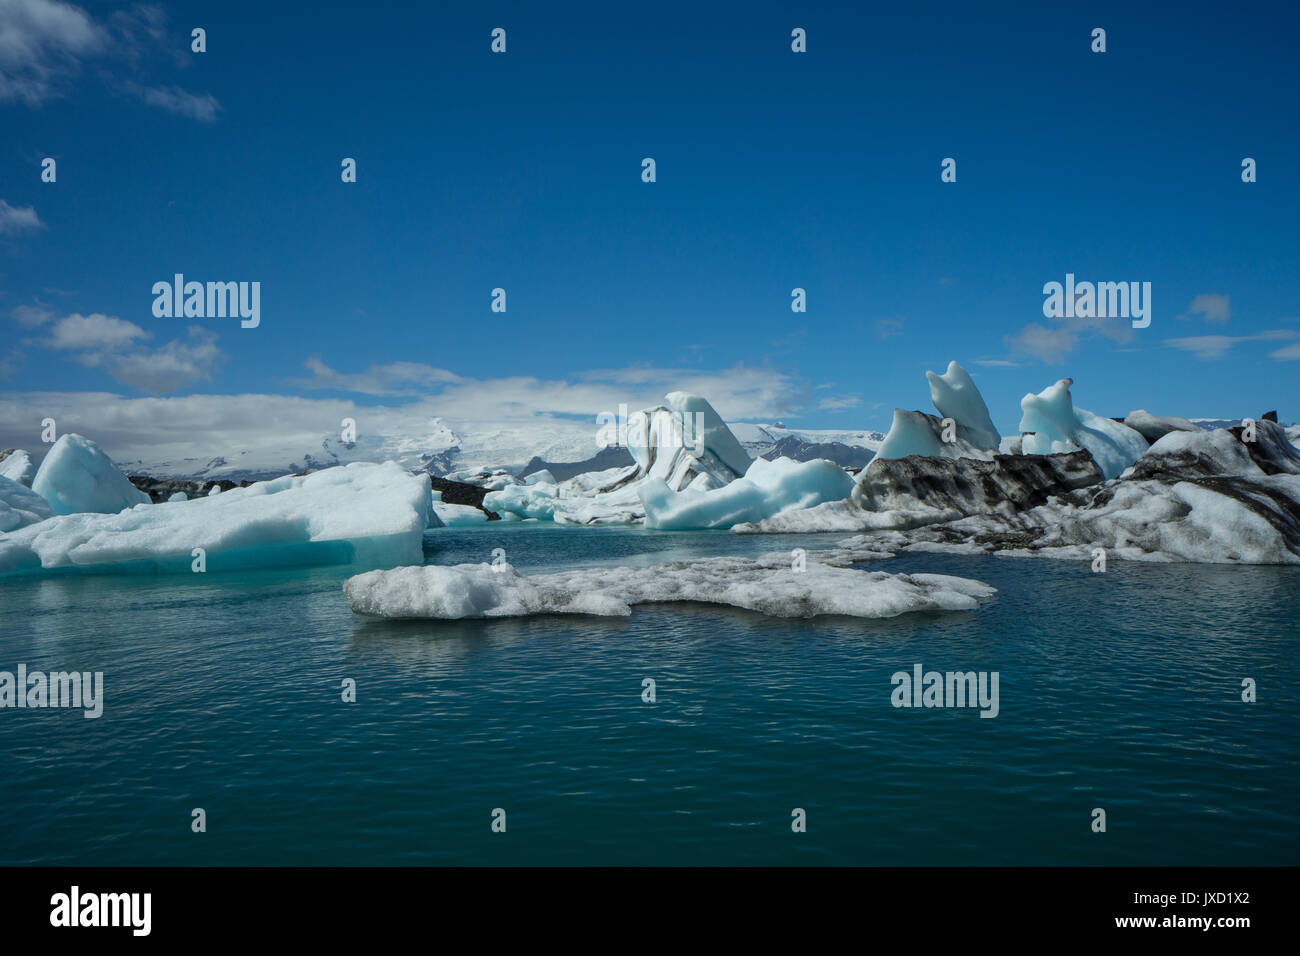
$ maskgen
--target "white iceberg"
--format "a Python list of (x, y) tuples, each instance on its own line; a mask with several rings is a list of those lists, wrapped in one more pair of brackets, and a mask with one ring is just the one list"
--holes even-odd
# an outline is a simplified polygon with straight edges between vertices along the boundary
[(677, 391), (666, 395), (666, 404), (630, 416), (625, 443), (643, 474), (664, 480), (675, 492), (693, 481), (699, 474), (708, 474), (717, 487), (745, 474), (752, 459), (706, 399), (686, 392)]
[[(981, 448), (962, 438), (959, 429), (953, 429), (951, 441), (945, 441), (942, 418), (926, 413), (895, 408), (890, 432), (880, 446), (872, 462), (901, 459), (911, 456), (961, 458), (991, 460), (996, 448)], [(863, 469), (859, 477), (865, 474), (868, 469)]]
[[(900, 459), (913, 455), (990, 460), (999, 447), (1000, 437), (990, 418), (986, 404), (970, 376), (958, 363), (952, 360), (943, 375), (927, 371), (931, 399), (940, 416), (895, 408), (891, 429), (877, 450), (875, 459)], [(943, 419), (950, 419), (953, 425), (946, 441)]]
[(996, 594), (996, 589), (975, 580), (936, 574), (894, 574), (823, 565), (809, 559), (805, 571), (792, 570), (788, 556), (777, 555), (768, 560), (725, 557), (673, 562), (642, 568), (586, 569), (526, 576), (518, 574), (510, 565), (466, 564), (451, 566), (424, 565), (370, 572), (349, 578), (343, 588), (351, 609), (359, 615), (399, 619), (450, 619), (507, 617), (544, 614), (629, 615), (634, 605), (669, 602), (697, 602), (734, 606), (777, 617), (802, 618), (833, 614), (878, 619), (915, 611), (972, 610)]
[(35, 471), (30, 454), (22, 449), (12, 449), (0, 459), (0, 477), (6, 478), (30, 488)]
[(32, 481), (32, 489), (48, 501), (55, 515), (87, 513), (116, 513), (139, 504), (149, 504), (150, 498), (134, 486), (97, 444), (79, 435), (68, 433), (59, 438), (50, 449)]
[(942, 375), (926, 371), (933, 404), (942, 417), (950, 418), (957, 424), (958, 437), (981, 449), (990, 450), (999, 448), (1000, 436), (991, 419), (985, 401), (969, 374), (955, 361), (950, 361), (948, 368)]
[(1024, 454), (1050, 454), (1068, 452), (1082, 447), (1091, 454), (1107, 479), (1115, 478), (1147, 452), (1148, 444), (1140, 433), (1126, 425), (1074, 406), (1070, 390), (1073, 380), (1066, 377), (1036, 395), (1028, 394), (1022, 399), (1021, 450)]
[(114, 515), (85, 513), (57, 516), (0, 536), (0, 574), (53, 572), (69, 570), (191, 572), (195, 549), (203, 549), (207, 571), (292, 564), (355, 564), (367, 566), (393, 566), (423, 560), (422, 535), (430, 519), (430, 499), (427, 476), (413, 475), (391, 461), (382, 465), (355, 463), (298, 477), (290, 476), (230, 490), (217, 496), (138, 506)]
[(53, 513), (48, 502), (29, 488), (7, 477), (0, 476), (0, 532), (9, 532), (51, 517)]
[(502, 515), (549, 520), (562, 524), (587, 525), (640, 523), (647, 517), (640, 492), (643, 486), (653, 486), (652, 497), (664, 485), (671, 494), (721, 488), (745, 475), (753, 461), (710, 404), (702, 397), (675, 391), (666, 397), (666, 404), (630, 415), (622, 433), (606, 435), (608, 440), (625, 444), (634, 459), (633, 465), (584, 474), (556, 483), (543, 480), (505, 485), (486, 494), (482, 507)]
[(690, 486), (675, 494), (662, 479), (649, 478), (637, 489), (646, 513), (646, 528), (674, 530), (726, 528), (744, 522), (756, 522), (790, 511), (809, 508), (822, 503), (846, 498), (853, 490), (853, 479), (835, 463), (824, 460), (797, 462), (787, 458), (773, 460), (755, 459), (744, 475), (720, 488), (699, 489)]

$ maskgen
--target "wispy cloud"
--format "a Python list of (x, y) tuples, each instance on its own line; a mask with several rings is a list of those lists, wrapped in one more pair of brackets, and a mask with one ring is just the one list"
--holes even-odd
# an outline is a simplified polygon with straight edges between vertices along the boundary
[(1048, 364), (1061, 364), (1067, 355), (1074, 350), (1078, 343), (1078, 337), (1071, 329), (1064, 327), (1050, 328), (1037, 323), (1031, 323), (1015, 336), (1008, 336), (1004, 339), (1012, 351), (1026, 354), (1035, 357)]
[(40, 343), (46, 347), (58, 350), (98, 350), (117, 351), (149, 337), (143, 328), (133, 323), (118, 318), (96, 313), (91, 315), (71, 314), (54, 320), (50, 338)]
[(117, 381), (143, 392), (159, 395), (173, 392), (211, 379), (215, 369), (225, 357), (216, 344), (216, 333), (199, 326), (189, 326), (184, 339), (175, 339), (156, 348), (132, 348), (120, 351), (81, 353), (75, 360), (88, 367), (101, 368)]
[(0, 0), (0, 101), (18, 101), (30, 106), (36, 106), (59, 94), (69, 80), (79, 72), (82, 59), (103, 49), (107, 41), (106, 31), (81, 8), (58, 0)]
[[(1258, 334), (1241, 336), (1213, 335), (1175, 338), (1166, 340), (1165, 344), (1180, 350), (1191, 352), (1203, 359), (1222, 359), (1238, 344), (1256, 341), (1275, 341), (1296, 338), (1299, 333), (1293, 330), (1270, 330)], [(1280, 356), (1274, 352), (1273, 357), (1290, 357)]]
[(303, 364), (312, 374), (310, 378), (293, 380), (290, 384), (309, 390), (331, 390), (378, 396), (413, 396), (427, 393), (438, 386), (465, 381), (461, 376), (446, 370), (419, 363), (399, 362), (370, 366), (365, 372), (348, 374), (335, 371), (317, 357), (311, 357)]
[(0, 0), (0, 102), (19, 102), (34, 108), (70, 92), (87, 62), (97, 61), (97, 73), (110, 88), (128, 94), (151, 106), (204, 123), (214, 122), (221, 105), (211, 93), (192, 93), (176, 85), (151, 81), (146, 73), (164, 62), (180, 68), (188, 64), (189, 49), (166, 29), (166, 15), (160, 5), (139, 2), (110, 14), (100, 22), (83, 8), (61, 0)]
[(155, 347), (146, 344), (154, 335), (135, 323), (101, 313), (60, 315), (39, 303), (14, 308), (9, 314), (12, 319), (25, 328), (43, 330), (45, 335), (26, 339), (24, 344), (61, 353), (79, 365), (102, 370), (117, 382), (150, 394), (164, 394), (211, 379), (224, 356), (216, 344), (216, 334), (199, 326), (189, 326), (184, 336)]
[(1222, 323), (1228, 321), (1231, 315), (1230, 300), (1228, 295), (1208, 293), (1197, 295), (1188, 306), (1187, 314), (1179, 317), (1186, 318), (1198, 315), (1207, 321)]
[(147, 104), (158, 107), (168, 112), (209, 124), (214, 122), (221, 107), (217, 99), (210, 94), (193, 94), (176, 86), (162, 87), (142, 87), (136, 84), (128, 84), (127, 90)]
[(901, 335), (904, 325), (904, 321), (900, 318), (881, 318), (875, 323), (878, 336), (882, 339), (887, 339), (894, 336)]
[(625, 403), (633, 409), (661, 403), (667, 392), (680, 390), (704, 396), (728, 420), (761, 419), (799, 414), (811, 403), (811, 388), (793, 377), (772, 369), (739, 365), (727, 370), (641, 366), (580, 372), (567, 379), (545, 379), (529, 376), (476, 379), (418, 363), (395, 363), (371, 367), (360, 373), (344, 373), (335, 370), (316, 357), (304, 363), (312, 376), (288, 383), (308, 390), (330, 390), (376, 396), (403, 397), (436, 397), (440, 414), (463, 421), (478, 422), (524, 421), (541, 416), (572, 416), (587, 419)]
[[(33, 207), (15, 207), (0, 198), (0, 235), (10, 235), (45, 228)], [(6, 0), (0, 0), (1, 4)]]

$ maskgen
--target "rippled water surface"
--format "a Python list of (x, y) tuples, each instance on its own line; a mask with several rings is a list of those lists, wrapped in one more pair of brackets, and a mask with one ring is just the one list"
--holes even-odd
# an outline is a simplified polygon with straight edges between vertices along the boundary
[[(793, 621), (703, 605), (642, 607), (620, 620), (567, 617), (447, 623), (360, 621), (341, 597), (342, 568), (282, 569), (258, 574), (70, 577), (0, 582), (0, 670), (103, 670), (106, 712), (94, 721), (75, 711), (0, 709), (0, 863), (105, 864), (655, 863), (1078, 864), (1297, 864), (1300, 569), (1112, 564), (1104, 575), (1076, 562), (909, 555), (871, 567), (972, 576), (998, 587), (999, 597), (972, 613), (916, 614), (878, 622), (839, 618)], [(497, 546), (522, 570), (817, 547), (827, 539), (493, 525), (428, 534), (428, 561), (486, 561)], [(890, 675), (918, 663), (927, 669), (999, 672), (1000, 715), (982, 720), (975, 709), (894, 709)], [(190, 832), (192, 808), (207, 810), (207, 833)], [(807, 833), (791, 833), (792, 809), (807, 810)], [(1242, 678), (1258, 682), (1258, 702), (1241, 702)], [(358, 702), (341, 702), (342, 679), (357, 680)], [(491, 833), (492, 809), (507, 811), (507, 833)], [(1095, 807), (1107, 810), (1107, 833), (1090, 831)], [(657, 703), (641, 702), (644, 677), (657, 681)]]

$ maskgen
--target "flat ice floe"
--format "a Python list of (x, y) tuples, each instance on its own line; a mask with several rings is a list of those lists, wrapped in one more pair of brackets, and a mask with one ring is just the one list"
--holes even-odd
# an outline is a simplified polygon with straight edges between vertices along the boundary
[(0, 574), (87, 570), (102, 571), (191, 572), (194, 548), (203, 549), (206, 571), (290, 564), (352, 564), (389, 567), (422, 560), (422, 534), (431, 517), (428, 477), (412, 474), (391, 462), (383, 464), (354, 463), (298, 477), (289, 476), (191, 500), (138, 505), (116, 514), (84, 513), (52, 517), (0, 536)]
[[(915, 611), (969, 611), (997, 593), (991, 586), (971, 579), (935, 574), (893, 574), (822, 564), (810, 553), (804, 570), (794, 571), (789, 555), (777, 554), (758, 559), (723, 557), (673, 562), (642, 568), (587, 569), (522, 576), (509, 565), (467, 564), (452, 566), (423, 565), (360, 574), (344, 582), (344, 593), (353, 611), (359, 615), (398, 619), (465, 619), (557, 614), (627, 616), (635, 605), (674, 602), (693, 602), (732, 606), (777, 617), (808, 618), (828, 614), (880, 619)], [(844, 551), (825, 553), (830, 561), (843, 561), (856, 556)], [(862, 549), (856, 558), (885, 557), (889, 555)]]

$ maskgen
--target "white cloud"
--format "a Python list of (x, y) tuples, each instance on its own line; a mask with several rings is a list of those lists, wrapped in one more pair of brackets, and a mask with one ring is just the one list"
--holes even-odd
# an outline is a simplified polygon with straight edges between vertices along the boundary
[[(44, 228), (44, 224), (40, 220), (33, 207), (15, 207), (10, 205), (4, 200), (0, 198), (0, 235), (15, 234), (25, 231)], [(1, 4), (6, 0), (0, 0)]]
[(378, 396), (419, 395), (441, 385), (465, 381), (462, 377), (446, 370), (419, 363), (401, 362), (370, 366), (364, 373), (346, 374), (333, 370), (316, 356), (305, 361), (305, 366), (312, 374), (311, 378), (293, 381), (294, 385), (311, 390), (333, 390)]
[(174, 114), (184, 116), (206, 124), (215, 122), (217, 113), (221, 108), (218, 100), (210, 94), (194, 94), (175, 86), (168, 87), (129, 87), (130, 90), (147, 104), (158, 107)]
[(58, 93), (65, 80), (77, 72), (82, 58), (101, 50), (107, 34), (82, 8), (57, 0), (0, 0), (0, 101), (19, 101), (34, 107)]
[(31, 306), (24, 305), (15, 307), (10, 314), (19, 324), (29, 327), (35, 327), (45, 324), (56, 317), (56, 313), (42, 305), (38, 304)]
[(82, 8), (60, 0), (0, 0), (0, 102), (15, 101), (34, 107), (65, 93), (86, 62), (99, 56), (105, 83), (111, 88), (135, 96), (147, 104), (204, 123), (214, 122), (221, 105), (213, 95), (192, 93), (174, 85), (142, 83), (142, 69), (168, 59), (174, 66), (185, 67), (187, 49), (167, 34), (165, 13), (160, 6), (142, 3), (109, 14), (105, 22), (98, 22)]
[[(350, 382), (372, 386), (435, 379), (434, 392), (392, 405), (367, 405), (345, 398), (317, 398), (269, 394), (200, 394), (164, 397), (128, 397), (104, 392), (0, 394), (0, 447), (32, 447), (35, 440), (27, 423), (54, 416), (63, 432), (74, 431), (92, 438), (125, 462), (236, 454), (244, 450), (300, 453), (319, 448), (322, 436), (336, 434), (342, 418), (354, 418), (367, 435), (409, 436), (415, 446), (444, 424), (471, 441), (498, 448), (514, 443), (521, 462), (552, 447), (575, 460), (595, 453), (596, 415), (625, 403), (633, 410), (659, 403), (668, 391), (685, 390), (706, 396), (726, 420), (773, 420), (787, 415), (811, 393), (782, 372), (742, 366), (716, 372), (645, 367), (592, 371), (568, 379), (546, 380), (523, 376), (476, 380), (413, 363), (378, 367), (354, 377), (340, 374), (316, 360), (310, 366), (322, 382)], [(125, 384), (159, 393), (193, 383), (221, 358), (214, 342), (195, 326), (190, 339), (149, 350), (134, 347), (125, 353), (87, 353), (82, 363), (103, 369)]]
[(120, 383), (149, 393), (161, 394), (209, 380), (225, 356), (216, 345), (216, 334), (200, 326), (188, 327), (185, 338), (178, 338), (156, 347), (145, 345), (153, 335), (137, 324), (103, 313), (58, 315), (43, 305), (14, 308), (9, 315), (23, 326), (49, 328), (48, 337), (28, 339), (24, 344), (53, 350), (86, 367), (100, 369)]
[(88, 353), (75, 358), (88, 367), (102, 368), (118, 382), (151, 394), (163, 394), (210, 380), (216, 367), (225, 357), (216, 344), (216, 334), (199, 326), (190, 326), (187, 331), (187, 339), (176, 339), (154, 349), (136, 348), (120, 353)]
[(1200, 315), (1207, 321), (1225, 323), (1230, 317), (1231, 313), (1229, 296), (1217, 294), (1200, 294), (1194, 298), (1188, 308), (1188, 315), (1183, 318), (1193, 315)]
[(819, 401), (817, 407), (820, 410), (842, 410), (860, 406), (863, 402), (859, 396), (851, 395), (844, 395), (840, 396), (830, 396)]
[(103, 350), (116, 351), (131, 345), (134, 341), (148, 338), (149, 334), (138, 325), (118, 318), (97, 313), (92, 315), (71, 314), (55, 320), (50, 339), (37, 343), (46, 347), (59, 350)]
[(881, 339), (885, 339), (902, 334), (904, 323), (901, 318), (884, 318), (877, 320), (876, 325), (877, 334)]
[(1296, 343), (1276, 350), (1269, 354), (1272, 358), (1280, 360), (1300, 360), (1300, 343)]
[[(1239, 336), (1212, 335), (1176, 338), (1166, 340), (1165, 344), (1178, 349), (1191, 352), (1203, 359), (1223, 359), (1233, 347), (1240, 343), (1256, 341), (1275, 341), (1295, 338), (1299, 333), (1292, 330), (1271, 330), (1253, 335)], [(1279, 357), (1277, 352), (1273, 352), (1274, 357)]]
[(1031, 323), (1015, 336), (1007, 336), (1005, 340), (1013, 351), (1025, 353), (1036, 357), (1048, 364), (1061, 364), (1064, 359), (1078, 344), (1078, 338), (1071, 329), (1063, 327), (1051, 328), (1035, 323)]

